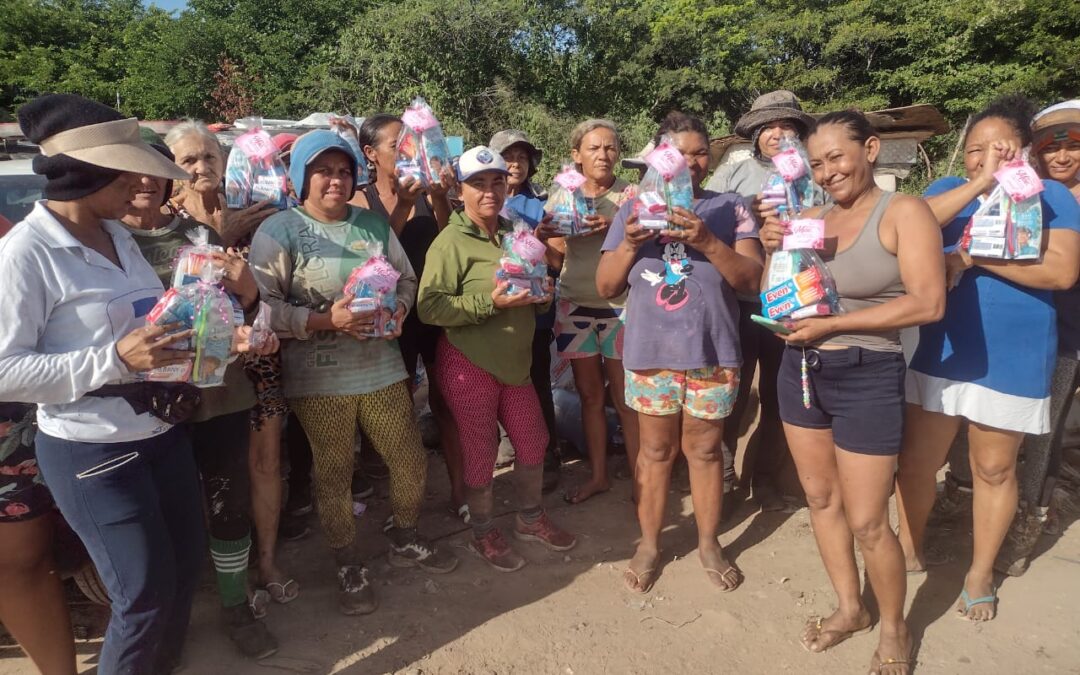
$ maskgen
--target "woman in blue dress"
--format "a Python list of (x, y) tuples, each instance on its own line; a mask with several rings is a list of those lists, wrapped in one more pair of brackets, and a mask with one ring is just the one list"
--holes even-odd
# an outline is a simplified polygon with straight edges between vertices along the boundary
[[(957, 610), (971, 621), (993, 620), (997, 603), (992, 564), (1017, 508), (1016, 460), (1023, 435), (1049, 432), (1050, 386), (1057, 346), (1053, 291), (1073, 287), (1080, 269), (1080, 209), (1064, 185), (1047, 179), (1042, 195), (1042, 258), (1036, 261), (973, 259), (958, 251), (947, 254), (947, 309), (942, 321), (922, 327), (907, 379), (907, 419), (897, 481), (901, 525), (900, 536), (909, 571), (924, 571), (923, 541), (926, 524), (935, 496), (935, 477), (962, 422), (968, 420), (971, 464), (974, 478), (974, 551)], [(925, 196), (942, 228), (946, 250), (956, 245), (975, 210), (996, 185), (994, 174), (1002, 164), (1019, 156), (1022, 148), (1031, 144), (1032, 105), (1024, 99), (1006, 96), (972, 118), (964, 140), (966, 179), (945, 177), (930, 185)]]

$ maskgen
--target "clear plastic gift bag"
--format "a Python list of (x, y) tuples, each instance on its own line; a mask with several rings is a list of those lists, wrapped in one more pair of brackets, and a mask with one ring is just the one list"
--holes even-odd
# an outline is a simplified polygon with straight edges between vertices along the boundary
[(995, 174), (998, 184), (990, 194), (979, 206), (966, 226), (959, 246), (973, 257), (1019, 260), (1039, 260), (1042, 254), (1043, 225), (1042, 208), (1040, 194), (1044, 188), (1041, 180), (1025, 159), (1017, 159), (1002, 166)]
[[(762, 186), (763, 203), (775, 205), (781, 221), (787, 228), (788, 232), (784, 238), (781, 251), (773, 254), (768, 272), (769, 288), (777, 287), (783, 282), (807, 277), (797, 277), (799, 269), (792, 271), (794, 261), (807, 260), (810, 268), (820, 265), (823, 275), (831, 282), (828, 271), (815, 251), (824, 248), (824, 220), (804, 218), (803, 213), (810, 208), (817, 205), (817, 198), (809, 167), (809, 161), (804, 148), (797, 138), (788, 136), (780, 140), (780, 152), (772, 158), (774, 169), (767, 174)], [(816, 314), (811, 306), (801, 306), (791, 310), (807, 316), (831, 313), (829, 303), (819, 306)], [(790, 307), (790, 297), (783, 307)]]
[(237, 137), (229, 154), (225, 174), (226, 204), (228, 208), (240, 209), (249, 207), (258, 202), (267, 201), (279, 209), (288, 209), (288, 190), (284, 165), (270, 135), (258, 126), (254, 126), (251, 130)]
[(693, 204), (693, 184), (686, 160), (668, 136), (664, 136), (659, 144), (644, 158), (648, 168), (639, 185), (636, 205), (639, 222), (643, 228), (652, 230), (679, 229), (668, 219), (674, 212), (674, 208), (679, 207), (690, 210)]
[(441, 183), (440, 173), (444, 167), (452, 166), (450, 151), (438, 120), (423, 98), (417, 97), (402, 115), (402, 127), (397, 144), (397, 166), (399, 182), (411, 177), (420, 183), (425, 188)]
[(250, 339), (250, 343), (253, 348), (257, 350), (263, 349), (267, 344), (273, 332), (271, 325), (272, 315), (272, 307), (264, 301), (260, 301), (258, 312), (252, 324), (252, 331)]
[(343, 115), (329, 114), (330, 128), (349, 145), (357, 162), (357, 185), (367, 185), (370, 181), (367, 159), (359, 143), (358, 135), (360, 126), (355, 118), (350, 115)]
[(828, 268), (816, 251), (812, 249), (794, 249), (773, 252), (766, 283), (767, 290), (761, 294), (762, 316), (772, 320), (805, 318), (841, 313), (841, 308), (834, 280)]
[(200, 387), (211, 387), (223, 384), (225, 371), (230, 360), (233, 334), (238, 325), (235, 303), (219, 284), (197, 281), (178, 288), (169, 288), (148, 315), (147, 324), (152, 325), (180, 324), (180, 330), (193, 330), (194, 334), (188, 339), (174, 344), (175, 349), (193, 351), (195, 355), (193, 359), (184, 364), (163, 367), (152, 370), (146, 376), (150, 381), (189, 382)]
[(799, 218), (804, 211), (819, 204), (809, 166), (809, 161), (805, 149), (796, 137), (783, 137), (780, 142), (780, 152), (771, 159), (774, 169), (768, 173), (762, 187), (763, 203), (776, 205), (782, 221)]
[(586, 181), (586, 177), (578, 171), (572, 163), (565, 163), (559, 173), (554, 177), (545, 208), (552, 216), (551, 224), (561, 236), (570, 237), (585, 233), (588, 229), (584, 222), (585, 218), (596, 214), (594, 201), (585, 196), (581, 188)]
[(343, 290), (347, 294), (355, 296), (349, 305), (349, 310), (355, 313), (379, 310), (381, 318), (375, 321), (369, 337), (380, 337), (393, 333), (397, 328), (394, 317), (397, 307), (396, 289), (401, 273), (393, 267), (383, 253), (381, 243), (375, 242), (368, 245), (369, 258), (351, 272)]
[(500, 259), (496, 275), (496, 280), (508, 282), (507, 294), (514, 294), (527, 289), (531, 296), (539, 298), (545, 295), (544, 282), (547, 277), (547, 267), (544, 261), (545, 257), (546, 245), (532, 234), (531, 229), (525, 221), (519, 221), (514, 224), (513, 231), (504, 236), (502, 242), (503, 255)]
[(202, 226), (191, 229), (186, 235), (193, 245), (180, 248), (174, 266), (172, 287), (177, 288), (199, 281), (214, 283), (220, 282), (224, 275), (224, 270), (213, 258), (214, 253), (223, 253), (224, 249), (220, 246), (209, 244), (210, 230)]

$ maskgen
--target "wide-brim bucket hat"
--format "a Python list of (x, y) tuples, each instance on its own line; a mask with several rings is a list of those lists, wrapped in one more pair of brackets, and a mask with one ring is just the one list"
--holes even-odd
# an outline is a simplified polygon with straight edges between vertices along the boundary
[(760, 95), (753, 103), (750, 110), (739, 119), (734, 130), (737, 135), (747, 139), (751, 139), (756, 129), (767, 123), (785, 120), (791, 121), (799, 127), (802, 136), (808, 131), (814, 120), (811, 116), (804, 112), (795, 94), (786, 90), (779, 90)]
[(496, 132), (489, 141), (488, 148), (500, 154), (513, 146), (522, 146), (530, 156), (530, 165), (529, 178), (535, 173), (543, 159), (543, 152), (533, 144), (528, 134), (523, 131), (514, 129), (509, 129)]

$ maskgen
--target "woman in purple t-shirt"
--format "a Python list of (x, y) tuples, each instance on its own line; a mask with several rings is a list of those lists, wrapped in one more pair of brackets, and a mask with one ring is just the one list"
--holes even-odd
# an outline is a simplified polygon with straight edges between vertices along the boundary
[(699, 188), (708, 171), (709, 141), (707, 130), (701, 120), (674, 112), (663, 121), (655, 140), (667, 135), (687, 161), (694, 186), (692, 210), (677, 208), (669, 218), (674, 230), (645, 230), (638, 222), (634, 200), (621, 207), (605, 239), (596, 284), (602, 297), (616, 297), (628, 288), (623, 360), (626, 376), (625, 401), (637, 413), (640, 430), (640, 450), (634, 475), (639, 490), (638, 515), (643, 537), (624, 575), (624, 582), (631, 591), (646, 593), (654, 583), (660, 555), (659, 539), (672, 468), (680, 448), (688, 460), (699, 540), (699, 556), (710, 580), (724, 591), (734, 590), (743, 580), (740, 572), (725, 556), (717, 538), (721, 510), (723, 467), (721, 445), (725, 418), (730, 414), (737, 394), (740, 362), (736, 291), (755, 292), (762, 272), (763, 256), (754, 220), (740, 195), (715, 193)]

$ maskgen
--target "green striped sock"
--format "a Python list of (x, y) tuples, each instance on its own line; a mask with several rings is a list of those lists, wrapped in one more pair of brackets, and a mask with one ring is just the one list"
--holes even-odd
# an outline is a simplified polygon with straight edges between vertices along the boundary
[(210, 551), (216, 574), (220, 598), (224, 607), (232, 607), (246, 602), (247, 598), (248, 564), (248, 558), (251, 545), (251, 536), (247, 536), (238, 540), (224, 541), (210, 537)]

